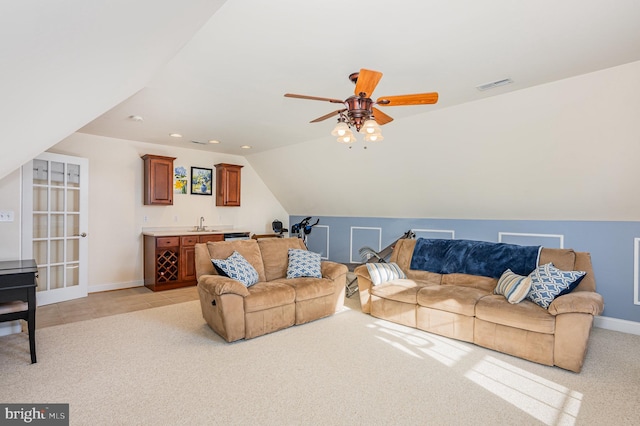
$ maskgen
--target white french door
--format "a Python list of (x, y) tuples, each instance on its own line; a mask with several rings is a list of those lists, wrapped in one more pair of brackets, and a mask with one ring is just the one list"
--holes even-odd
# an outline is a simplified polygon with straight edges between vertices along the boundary
[(22, 172), (23, 191), (22, 222), (22, 259), (34, 258), (38, 266), (38, 274), (37, 301), (38, 305), (45, 305), (87, 296), (88, 226), (88, 159), (49, 153), (45, 153), (23, 166)]

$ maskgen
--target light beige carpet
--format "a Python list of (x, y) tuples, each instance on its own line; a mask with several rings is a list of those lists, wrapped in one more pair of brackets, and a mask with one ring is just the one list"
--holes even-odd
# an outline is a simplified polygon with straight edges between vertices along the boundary
[(38, 364), (30, 365), (26, 334), (0, 337), (0, 402), (69, 403), (71, 425), (438, 425), (527, 424), (632, 425), (640, 424), (640, 337), (594, 328), (585, 365), (581, 374), (535, 364), (482, 348), (381, 321), (361, 313), (355, 301), (347, 300), (351, 308), (327, 318), (247, 341), (226, 344), (203, 321), (197, 301), (41, 329), (37, 331)]

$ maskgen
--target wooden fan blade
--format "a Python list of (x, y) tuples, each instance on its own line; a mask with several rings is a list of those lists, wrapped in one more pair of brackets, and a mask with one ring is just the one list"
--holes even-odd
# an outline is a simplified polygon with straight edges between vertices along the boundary
[(393, 121), (393, 118), (376, 108), (372, 108), (373, 113), (375, 121), (380, 125), (383, 125)]
[(435, 104), (438, 100), (438, 92), (431, 92), (433, 93), (428, 93), (392, 96), (381, 97), (375, 102), (381, 106), (395, 106), (410, 105), (431, 104)]
[(361, 69), (358, 76), (354, 93), (357, 96), (368, 98), (370, 97), (383, 75), (381, 72), (365, 69)]
[(342, 112), (346, 111), (346, 109), (341, 109), (332, 112), (320, 117), (315, 119), (309, 122), (312, 123), (319, 122), (327, 119), (333, 116), (337, 115)]
[(295, 98), (312, 100), (327, 101), (333, 103), (338, 103), (343, 104), (344, 102), (345, 101), (341, 100), (329, 98), (310, 96), (305, 95), (293, 94), (288, 93), (283, 96), (288, 97)]

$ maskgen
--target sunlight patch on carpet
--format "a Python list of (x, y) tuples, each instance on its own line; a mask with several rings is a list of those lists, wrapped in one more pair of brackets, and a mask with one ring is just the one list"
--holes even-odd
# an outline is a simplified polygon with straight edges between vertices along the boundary
[(574, 425), (580, 409), (583, 395), (577, 391), (573, 391), (563, 386), (489, 356), (486, 356), (464, 375), (466, 377), (487, 390), (547, 425)]
[(375, 329), (381, 333), (377, 338), (397, 349), (418, 358), (423, 359), (425, 355), (445, 365), (450, 367), (454, 365), (471, 352), (472, 349), (462, 343), (449, 339), (423, 332), (419, 330), (390, 322), (379, 320), (367, 326)]

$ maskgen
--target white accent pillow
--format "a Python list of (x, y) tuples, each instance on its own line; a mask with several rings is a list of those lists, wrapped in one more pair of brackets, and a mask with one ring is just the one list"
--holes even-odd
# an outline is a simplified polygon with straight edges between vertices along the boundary
[(382, 283), (390, 281), (394, 279), (402, 279), (407, 278), (405, 274), (396, 263), (390, 262), (392, 263), (366, 263), (367, 268), (372, 281), (373, 285), (378, 285)]

